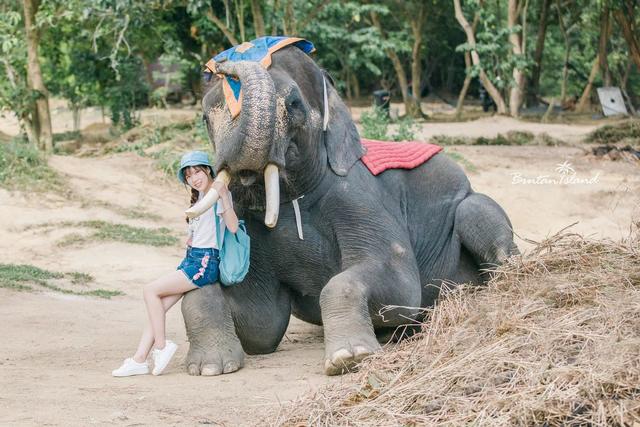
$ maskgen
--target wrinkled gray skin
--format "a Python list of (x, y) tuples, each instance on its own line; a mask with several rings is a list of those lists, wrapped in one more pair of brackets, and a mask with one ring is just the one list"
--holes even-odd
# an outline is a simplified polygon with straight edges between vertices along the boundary
[[(233, 121), (224, 102), (220, 80), (215, 77), (203, 100), (204, 116), (216, 153), (216, 171), (225, 168), (233, 175), (231, 187), (238, 216), (245, 220), (251, 240), (251, 268), (243, 284), (233, 287), (208, 286), (186, 294), (182, 307), (190, 343), (186, 369), (192, 375), (214, 375), (236, 371), (243, 365), (244, 354), (273, 353), (284, 335), (291, 314), (307, 322), (324, 326), (325, 352), (324, 369), (328, 375), (343, 373), (365, 357), (381, 348), (378, 340), (389, 339), (389, 332), (419, 315), (415, 309), (401, 308), (378, 314), (384, 306), (419, 307), (432, 306), (444, 282), (483, 282), (482, 269), (502, 263), (510, 255), (516, 252), (509, 220), (503, 210), (487, 196), (474, 192), (460, 167), (441, 153), (414, 170), (388, 170), (375, 178), (359, 160), (364, 151), (349, 112), (328, 79), (330, 119), (326, 136), (322, 130), (323, 99), (322, 72), (307, 55), (291, 46), (274, 53), (272, 65), (267, 72), (254, 63), (222, 63), (217, 70), (240, 78), (243, 86), (242, 112)], [(264, 225), (264, 183), (262, 172), (268, 161), (280, 167), (281, 200), (279, 221), (273, 230)], [(304, 195), (300, 202), (304, 241), (298, 238), (291, 200)]]

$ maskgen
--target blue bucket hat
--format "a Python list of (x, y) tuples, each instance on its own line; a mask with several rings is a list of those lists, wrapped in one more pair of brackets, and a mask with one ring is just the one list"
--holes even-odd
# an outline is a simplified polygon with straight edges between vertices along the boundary
[(212, 177), (215, 176), (211, 163), (209, 161), (209, 157), (207, 153), (200, 151), (192, 151), (183, 155), (180, 163), (180, 167), (177, 173), (178, 179), (184, 184), (186, 184), (186, 180), (184, 176), (184, 169), (191, 166), (196, 166), (200, 165), (209, 167), (211, 171)]

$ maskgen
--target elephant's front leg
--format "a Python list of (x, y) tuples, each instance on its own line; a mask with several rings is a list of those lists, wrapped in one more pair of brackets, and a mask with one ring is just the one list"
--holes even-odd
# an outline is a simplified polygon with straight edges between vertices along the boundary
[(231, 311), (225, 300), (219, 283), (186, 293), (183, 299), (182, 310), (190, 346), (186, 361), (187, 370), (190, 375), (217, 375), (236, 371), (244, 365), (244, 352), (235, 330)]
[[(379, 326), (383, 322), (377, 315), (378, 310), (385, 305), (416, 306), (420, 305), (420, 285), (416, 267), (406, 266), (402, 269), (397, 269), (398, 265), (371, 262), (353, 267), (333, 277), (323, 289), (320, 296), (320, 302), (325, 339), (325, 374), (330, 375), (339, 375), (350, 370), (365, 357), (380, 349), (380, 345), (375, 335), (372, 314), (376, 317), (375, 322)], [(385, 326), (395, 326), (406, 321), (406, 314), (392, 314)]]

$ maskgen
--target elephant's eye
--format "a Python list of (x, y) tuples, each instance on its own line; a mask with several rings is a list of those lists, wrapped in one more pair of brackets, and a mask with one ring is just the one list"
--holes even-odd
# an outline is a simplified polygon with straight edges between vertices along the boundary
[(301, 104), (299, 98), (295, 98), (291, 100), (289, 104), (289, 110), (292, 110), (299, 109)]

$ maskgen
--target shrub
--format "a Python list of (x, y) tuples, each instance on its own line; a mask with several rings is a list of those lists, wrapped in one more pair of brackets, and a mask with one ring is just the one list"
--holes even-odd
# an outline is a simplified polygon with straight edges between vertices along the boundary
[(391, 138), (395, 141), (411, 141), (416, 139), (415, 134), (417, 127), (417, 123), (409, 116), (402, 118), (398, 123), (399, 125), (396, 134)]
[(62, 179), (53, 169), (48, 166), (46, 159), (42, 153), (33, 145), (21, 139), (17, 138), (10, 142), (0, 144), (0, 186), (8, 189), (28, 191), (61, 191), (64, 187), (64, 183)]
[(640, 120), (631, 120), (620, 123), (605, 125), (591, 132), (586, 138), (586, 142), (603, 144), (620, 142), (624, 140), (630, 139), (636, 142), (640, 139)]
[(361, 116), (362, 134), (363, 138), (378, 140), (387, 140), (388, 138), (387, 134), (389, 123), (389, 119), (385, 111), (378, 107), (374, 107), (372, 110), (363, 112)]

